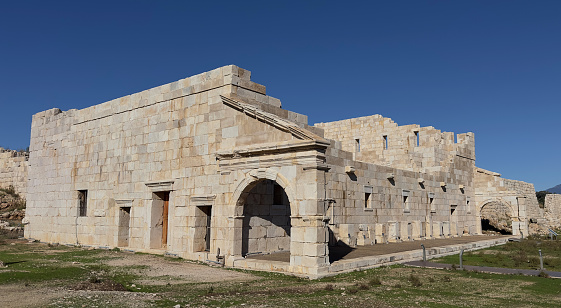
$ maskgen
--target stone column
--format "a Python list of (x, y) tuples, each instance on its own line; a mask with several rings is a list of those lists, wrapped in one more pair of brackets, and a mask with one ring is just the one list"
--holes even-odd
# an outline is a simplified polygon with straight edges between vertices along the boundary
[(291, 245), (290, 249), (291, 253), (290, 262), (292, 272), (309, 275), (312, 277), (323, 273), (327, 273), (329, 264), (328, 249), (328, 232), (327, 223), (328, 219), (324, 216), (316, 215), (291, 217), (292, 226), (291, 237)]

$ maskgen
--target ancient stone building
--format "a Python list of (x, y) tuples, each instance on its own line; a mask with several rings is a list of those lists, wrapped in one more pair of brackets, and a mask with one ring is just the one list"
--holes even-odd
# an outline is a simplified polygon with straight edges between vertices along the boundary
[[(265, 87), (250, 81), (250, 72), (234, 66), (225, 66), (218, 69), (80, 110), (49, 109), (33, 116), (30, 149), (26, 237), (52, 242), (111, 247), (158, 253), (167, 253), (198, 260), (213, 259), (219, 249), (227, 266), (252, 267), (245, 257), (253, 254), (290, 252), (290, 263), (280, 270), (315, 277), (330, 273), (329, 247), (333, 245), (351, 246), (476, 234), (481, 232), (480, 214), (486, 200), (508, 200), (510, 217), (516, 217), (517, 224), (511, 231), (515, 234), (527, 227), (528, 202), (518, 202), (516, 210), (511, 207), (530, 187), (520, 188), (513, 182), (496, 183), (497, 178), (475, 168), (474, 137), (472, 133), (458, 135), (415, 125), (399, 126), (389, 119), (378, 115), (308, 126), (306, 116), (282, 109), (280, 100), (266, 95)], [(500, 193), (504, 185), (516, 198)], [(489, 184), (484, 184), (481, 176), (490, 177)]]

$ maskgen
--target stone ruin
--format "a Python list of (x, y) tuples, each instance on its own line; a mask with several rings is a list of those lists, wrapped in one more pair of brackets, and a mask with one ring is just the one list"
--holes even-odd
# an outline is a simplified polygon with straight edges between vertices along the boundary
[(119, 248), (137, 251), (171, 254), (194, 260), (208, 260), (218, 253), (227, 266), (251, 268), (245, 257), (255, 254), (290, 252), (290, 264), (281, 270), (317, 278), (330, 272), (329, 247), (337, 245), (356, 246), (393, 242), (482, 234), (481, 219), (492, 220), (514, 235), (528, 234), (532, 219), (541, 220), (558, 215), (559, 206), (540, 212), (532, 184), (500, 178), (498, 174), (475, 167), (474, 133), (457, 134), (417, 125), (399, 126), (390, 119), (379, 115), (308, 125), (306, 116), (283, 109), (280, 100), (266, 95), (265, 87), (251, 81), (249, 71), (230, 65), (84, 109), (63, 111), (55, 108), (34, 114), (32, 124), (27, 189), (26, 237), (48, 242)]
[[(25, 215), (25, 199), (27, 183), (29, 153), (25, 151), (17, 151), (0, 148), (0, 230), (5, 230), (21, 234), (23, 230), (20, 224)], [(15, 222), (12, 225), (9, 221)]]
[(26, 196), (28, 177), (28, 166), (29, 152), (23, 151), (18, 151), (6, 149), (0, 147), (0, 188), (7, 188), (12, 187), (24, 200)]

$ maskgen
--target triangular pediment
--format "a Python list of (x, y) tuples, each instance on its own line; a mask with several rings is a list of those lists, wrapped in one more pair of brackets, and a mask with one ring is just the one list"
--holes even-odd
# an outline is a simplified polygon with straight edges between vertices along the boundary
[(300, 127), (297, 124), (273, 114), (264, 111), (255, 106), (221, 95), (221, 98), (224, 105), (228, 106), (262, 122), (274, 127), (284, 132), (289, 133), (296, 138), (302, 140), (311, 140), (329, 144), (328, 141), (310, 131)]

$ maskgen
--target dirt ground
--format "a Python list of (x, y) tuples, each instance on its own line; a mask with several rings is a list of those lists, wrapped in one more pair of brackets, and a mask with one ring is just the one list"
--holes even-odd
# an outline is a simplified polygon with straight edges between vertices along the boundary
[(0, 239), (0, 259), (6, 261), (7, 267), (0, 268), (0, 307), (58, 307), (62, 308), (99, 307), (182, 307), (359, 307), (365, 308), (374, 307), (558, 307), (561, 296), (558, 280), (539, 277), (530, 277), (518, 275), (499, 275), (468, 271), (415, 268), (399, 266), (385, 267), (343, 274), (314, 281), (275, 273), (246, 272), (212, 267), (185, 260), (145, 254), (75, 248)]
[(232, 281), (242, 281), (256, 279), (253, 275), (211, 267), (194, 263), (184, 262), (176, 262), (150, 255), (142, 254), (132, 254), (124, 257), (107, 260), (105, 263), (111, 266), (138, 266), (146, 268), (132, 270), (133, 273), (143, 277), (142, 279), (135, 282), (139, 284), (156, 285), (191, 283), (200, 283)]
[[(107, 280), (96, 281), (92, 282), (86, 280), (79, 283), (63, 286), (54, 286), (50, 282), (40, 282), (5, 284), (0, 284), (0, 308), (20, 307), (119, 307), (123, 306), (132, 307), (151, 307), (150, 302), (160, 299), (160, 295), (156, 293), (132, 292), (124, 290), (123, 286)], [(131, 284), (124, 286), (130, 289), (139, 289), (136, 285), (143, 285), (156, 286), (160, 285), (189, 284), (220, 282), (240, 282), (261, 279), (250, 274), (202, 265), (180, 259), (176, 260), (155, 255), (122, 253), (110, 251), (104, 251), (95, 257), (101, 257), (101, 262), (118, 271), (122, 269), (128, 273), (135, 275), (142, 278), (133, 280)], [(51, 255), (66, 251), (51, 248), (44, 244), (30, 243), (27, 245), (34, 245), (32, 252)], [(54, 261), (62, 267), (74, 266), (79, 267), (86, 264), (79, 262), (66, 262)], [(13, 270), (8, 263), (8, 267), (0, 268), (0, 273), (12, 273), (16, 274), (22, 270)], [(26, 242), (19, 240), (9, 240), (0, 246), (9, 245), (13, 243), (21, 244)], [(74, 306), (77, 302), (83, 304)]]

